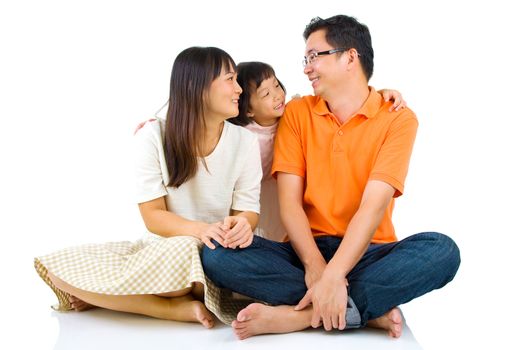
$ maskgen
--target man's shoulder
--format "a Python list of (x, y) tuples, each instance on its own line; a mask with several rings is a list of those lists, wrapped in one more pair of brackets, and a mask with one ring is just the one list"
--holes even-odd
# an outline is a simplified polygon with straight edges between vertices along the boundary
[(304, 96), (295, 98), (289, 101), (286, 106), (287, 109), (295, 111), (296, 110), (312, 109), (317, 103), (319, 101), (320, 97), (315, 96), (311, 95), (306, 95)]
[(307, 95), (302, 97), (293, 99), (287, 104), (284, 114), (283, 119), (290, 121), (291, 123), (295, 123), (306, 124), (308, 121), (313, 119), (313, 117), (316, 113), (316, 108), (321, 98), (317, 96)]
[(415, 113), (411, 108), (407, 107), (403, 108), (398, 111), (388, 111), (392, 107), (393, 101), (389, 101), (383, 103), (376, 114), (375, 118), (383, 122), (388, 123), (392, 123), (395, 121), (402, 122), (406, 121), (413, 120), (417, 122), (417, 117)]

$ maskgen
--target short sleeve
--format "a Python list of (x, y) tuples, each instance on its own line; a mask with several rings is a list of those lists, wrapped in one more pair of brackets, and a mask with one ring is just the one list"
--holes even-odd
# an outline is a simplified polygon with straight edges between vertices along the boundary
[(160, 121), (146, 123), (143, 128), (138, 131), (134, 137), (134, 163), (136, 182), (136, 199), (137, 203), (142, 203), (168, 195), (163, 179), (162, 171), (165, 161), (163, 154), (163, 148), (161, 140), (161, 136)]
[(258, 140), (256, 136), (252, 134), (252, 141), (245, 158), (243, 166), (241, 170), (240, 175), (236, 181), (233, 193), (233, 197), (231, 209), (241, 211), (249, 211), (259, 213), (260, 211), (260, 194), (262, 173), (260, 153)]
[(368, 180), (377, 180), (385, 182), (389, 184), (396, 189), (394, 197), (402, 195), (404, 191), (404, 184), (407, 174), (418, 125), (418, 122), (413, 112), (407, 109), (402, 115), (394, 119), (390, 126), (385, 140), (381, 147)]
[[(283, 172), (305, 177), (306, 165), (302, 144), (302, 140), (300, 126), (297, 119), (300, 113), (295, 109), (303, 101), (292, 101), (287, 106), (284, 114), (280, 121), (275, 141), (274, 152), (274, 157), (272, 169), (272, 175), (276, 178), (276, 172)], [(305, 115), (309, 115), (308, 111)]]

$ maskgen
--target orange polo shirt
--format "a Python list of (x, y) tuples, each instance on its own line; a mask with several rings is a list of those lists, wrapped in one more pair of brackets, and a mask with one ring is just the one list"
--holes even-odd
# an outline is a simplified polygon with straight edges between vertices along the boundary
[(325, 101), (318, 96), (307, 96), (289, 102), (282, 118), (276, 135), (272, 173), (275, 177), (278, 171), (303, 176), (305, 183), (303, 206), (314, 236), (324, 235), (343, 236), (350, 221), (359, 208), (364, 190), (369, 180), (379, 180), (387, 183), (397, 189), (372, 239), (373, 243), (393, 242), (397, 240), (391, 218), (394, 205), (394, 198), (403, 194), (405, 177), (407, 173), (418, 124), (415, 114), (408, 108), (395, 112), (387, 111), (393, 102), (385, 102), (380, 94), (370, 87), (370, 93), (365, 103), (355, 115), (343, 124), (330, 112)]

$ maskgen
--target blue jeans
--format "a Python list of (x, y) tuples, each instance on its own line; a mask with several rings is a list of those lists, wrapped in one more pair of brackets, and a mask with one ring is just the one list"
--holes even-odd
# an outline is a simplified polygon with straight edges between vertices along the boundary
[[(366, 253), (347, 276), (349, 301), (346, 316), (347, 328), (356, 328), (365, 326), (368, 320), (378, 318), (393, 308), (435, 289), (442, 287), (454, 278), (460, 263), (460, 255), (457, 245), (448, 236), (432, 232), (415, 234), (399, 242), (383, 244), (370, 244)], [(303, 265), (289, 242), (275, 242), (256, 236), (252, 244), (244, 249), (226, 249), (214, 242), (217, 248), (213, 250), (205, 246), (202, 251), (202, 263), (206, 274), (217, 286), (228, 289), (272, 305), (296, 305), (306, 293), (305, 274)], [(341, 243), (341, 238), (326, 236), (314, 239), (326, 262), (331, 259)]]

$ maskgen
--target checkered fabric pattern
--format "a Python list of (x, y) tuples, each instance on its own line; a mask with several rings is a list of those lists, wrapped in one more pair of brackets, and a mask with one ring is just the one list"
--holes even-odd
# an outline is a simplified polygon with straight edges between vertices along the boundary
[(200, 259), (200, 253), (203, 243), (194, 237), (178, 237), (164, 238), (156, 236), (151, 236), (134, 242), (116, 242), (101, 244), (90, 244), (65, 249), (35, 259), (35, 267), (38, 273), (57, 295), (59, 304), (53, 308), (60, 311), (71, 310), (68, 298), (68, 294), (56, 288), (47, 276), (48, 270), (67, 283), (77, 288), (94, 293), (114, 295), (157, 294), (180, 290), (190, 287), (193, 282), (203, 283), (205, 292), (205, 306), (223, 322), (229, 324), (236, 318), (236, 314), (250, 302), (246, 300), (233, 299), (231, 292), (218, 288), (205, 276)]

